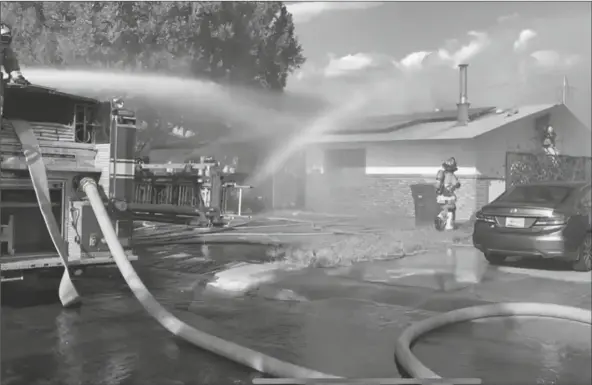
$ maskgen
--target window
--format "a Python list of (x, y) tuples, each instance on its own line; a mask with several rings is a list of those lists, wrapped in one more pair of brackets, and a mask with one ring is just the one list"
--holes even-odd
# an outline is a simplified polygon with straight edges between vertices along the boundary
[(557, 204), (561, 203), (575, 190), (571, 187), (561, 186), (516, 186), (500, 197), (498, 201), (501, 202), (526, 203)]
[(360, 149), (331, 149), (325, 150), (324, 159), (324, 167), (327, 172), (345, 170), (357, 170), (365, 172), (366, 164), (366, 149), (362, 148)]
[(75, 138), (76, 142), (83, 143), (93, 143), (95, 138), (94, 136), (95, 132), (99, 127), (96, 121), (95, 107), (88, 105), (75, 105)]

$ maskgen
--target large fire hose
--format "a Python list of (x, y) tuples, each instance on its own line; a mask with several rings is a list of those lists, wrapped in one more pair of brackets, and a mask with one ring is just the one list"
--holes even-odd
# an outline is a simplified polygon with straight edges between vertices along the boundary
[(50, 200), (46, 168), (36, 136), (27, 122), (20, 120), (12, 120), (11, 124), (22, 146), (22, 150), (25, 158), (40, 211), (47, 228), (48, 232), (64, 268), (64, 272), (59, 287), (59, 297), (61, 302), (64, 307), (74, 306), (80, 303), (80, 297), (74, 284), (71, 278), (68, 266), (68, 248), (61, 234), (60, 228), (53, 213)]
[(395, 344), (395, 358), (397, 362), (406, 373), (414, 378), (441, 379), (438, 375), (421, 363), (411, 351), (411, 346), (420, 336), (447, 325), (462, 322), (491, 317), (528, 316), (563, 319), (592, 325), (592, 313), (588, 310), (572, 307), (552, 304), (534, 303), (497, 303), (489, 305), (477, 306), (459, 309), (445, 313), (414, 323), (403, 332)]
[[(79, 185), (87, 196), (112, 255), (123, 277), (136, 297), (149, 314), (174, 335), (196, 346), (261, 372), (279, 377), (302, 378), (342, 378), (337, 376), (320, 372), (276, 359), (256, 351), (222, 339), (198, 330), (180, 320), (158, 303), (142, 282), (128, 260), (113, 228), (98, 191), (95, 181), (90, 178), (84, 178)], [(490, 305), (465, 308), (452, 311), (413, 324), (401, 334), (395, 345), (395, 359), (406, 373), (415, 378), (428, 378), (437, 379), (441, 378), (418, 360), (411, 351), (411, 345), (419, 336), (449, 324), (468, 321), (488, 317), (519, 316), (532, 316), (564, 319), (588, 324), (592, 324), (592, 314), (589, 310), (552, 304), (530, 303), (499, 303)]]
[(81, 181), (80, 186), (87, 196), (111, 253), (123, 277), (136, 297), (148, 313), (159, 322), (162, 326), (173, 334), (199, 347), (259, 371), (280, 377), (309, 378), (340, 378), (335, 376), (288, 363), (200, 331), (181, 321), (162, 306), (151, 294), (140, 279), (127, 258), (122, 247), (119, 242), (96, 186), (96, 182), (89, 178), (85, 178)]

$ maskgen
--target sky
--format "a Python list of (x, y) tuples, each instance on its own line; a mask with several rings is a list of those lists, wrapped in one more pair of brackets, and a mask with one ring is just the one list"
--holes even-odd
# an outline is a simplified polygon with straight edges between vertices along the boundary
[(290, 77), (287, 92), (316, 95), (338, 105), (357, 95), (365, 100), (364, 111), (369, 114), (407, 113), (444, 108), (454, 108), (459, 99), (458, 64), (468, 63), (469, 100), (473, 106), (517, 107), (521, 105), (560, 102), (564, 77), (570, 86), (566, 104), (590, 127), (591, 37), (591, 8), (589, 2), (287, 2), (288, 9), (293, 15), (297, 35), (308, 61)]

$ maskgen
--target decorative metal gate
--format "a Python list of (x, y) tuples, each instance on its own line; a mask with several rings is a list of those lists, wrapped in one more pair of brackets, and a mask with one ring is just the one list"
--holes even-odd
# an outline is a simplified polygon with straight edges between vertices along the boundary
[(506, 189), (512, 186), (540, 181), (590, 181), (592, 177), (592, 157), (579, 157), (562, 155), (554, 156), (543, 154), (511, 152), (506, 152)]

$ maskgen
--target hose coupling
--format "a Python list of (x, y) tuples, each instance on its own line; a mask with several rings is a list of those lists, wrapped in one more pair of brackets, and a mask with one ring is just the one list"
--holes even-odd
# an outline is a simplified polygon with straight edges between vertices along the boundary
[(73, 178), (73, 186), (76, 191), (84, 192), (85, 189), (88, 184), (92, 184), (96, 186), (96, 182), (93, 178), (86, 176), (77, 176)]

